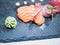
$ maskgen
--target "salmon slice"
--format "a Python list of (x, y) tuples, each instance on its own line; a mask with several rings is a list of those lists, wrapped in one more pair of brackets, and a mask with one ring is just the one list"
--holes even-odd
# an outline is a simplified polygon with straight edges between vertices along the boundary
[(45, 21), (44, 16), (43, 18), (42, 13), (38, 13), (34, 18), (34, 22), (38, 25), (42, 25)]
[(24, 6), (17, 9), (17, 14), (18, 18), (22, 20), (24, 22), (26, 22), (33, 21), (35, 10), (34, 5), (29, 5), (31, 6)]

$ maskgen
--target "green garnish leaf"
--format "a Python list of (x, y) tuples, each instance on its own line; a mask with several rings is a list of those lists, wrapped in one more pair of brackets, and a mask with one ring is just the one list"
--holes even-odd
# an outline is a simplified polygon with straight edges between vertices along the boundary
[(47, 5), (48, 8), (52, 10), (54, 9), (54, 7), (50, 5)]

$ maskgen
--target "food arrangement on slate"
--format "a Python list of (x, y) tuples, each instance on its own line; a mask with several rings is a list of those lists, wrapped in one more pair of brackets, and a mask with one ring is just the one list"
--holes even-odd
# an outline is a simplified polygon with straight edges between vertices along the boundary
[(20, 41), (33, 40), (44, 39), (55, 38), (59, 38), (60, 36), (60, 0), (5, 0), (7, 1), (3, 0), (0, 0), (0, 42), (7, 42)]

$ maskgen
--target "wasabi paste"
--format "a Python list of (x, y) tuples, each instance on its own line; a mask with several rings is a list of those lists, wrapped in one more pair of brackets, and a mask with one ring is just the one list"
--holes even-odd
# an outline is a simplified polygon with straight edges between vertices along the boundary
[(17, 22), (15, 18), (11, 16), (10, 16), (6, 18), (5, 22), (5, 26), (8, 28), (15, 28), (17, 24)]

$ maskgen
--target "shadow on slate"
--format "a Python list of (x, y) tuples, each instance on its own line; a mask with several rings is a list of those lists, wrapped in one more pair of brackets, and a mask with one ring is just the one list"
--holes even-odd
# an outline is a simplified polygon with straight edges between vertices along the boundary
[[(54, 18), (52, 22), (50, 18), (47, 19), (47, 17), (45, 22), (42, 26), (38, 26), (32, 22), (26, 23), (24, 23), (17, 18), (16, 13), (16, 9), (19, 7), (16, 7), (15, 3), (19, 1), (21, 4), (21, 6), (25, 5), (23, 3), (24, 0), (5, 0), (7, 1), (3, 0), (0, 0), (0, 42), (5, 42), (3, 43), (8, 42), (15, 42), (20, 41), (33, 40), (45, 39), (54, 38), (59, 38), (60, 36), (60, 14), (57, 14)], [(12, 16), (16, 18), (18, 24), (16, 28), (14, 29), (8, 29), (4, 26), (4, 22), (5, 20), (8, 16)], [(33, 3), (29, 0), (27, 0), (28, 4), (28, 5), (33, 4), (35, 3)], [(41, 3), (43, 4), (47, 4), (48, 0), (45, 0)], [(36, 2), (39, 2), (39, 0), (36, 0)]]

